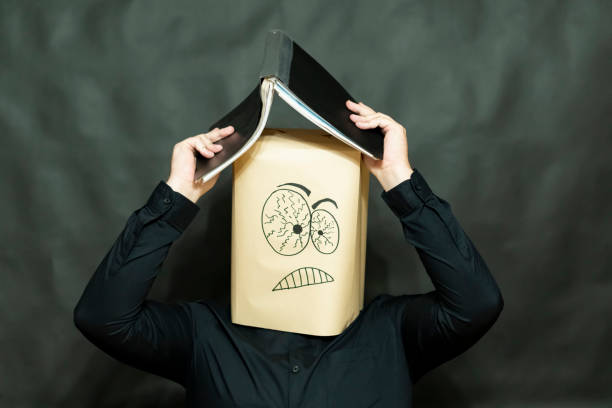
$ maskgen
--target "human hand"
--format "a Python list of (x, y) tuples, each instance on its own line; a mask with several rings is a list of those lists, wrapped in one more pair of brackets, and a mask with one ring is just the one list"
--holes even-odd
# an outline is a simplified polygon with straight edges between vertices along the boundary
[(198, 152), (206, 158), (211, 158), (222, 149), (222, 145), (215, 144), (213, 143), (232, 134), (235, 131), (232, 125), (220, 129), (216, 128), (206, 133), (196, 135), (183, 140), (175, 145), (172, 154), (170, 175), (166, 183), (175, 191), (180, 193), (195, 203), (204, 194), (213, 187), (219, 177), (219, 173), (203, 184), (201, 178), (194, 182), (196, 166), (196, 156)]
[(383, 158), (379, 160), (370, 157), (362, 153), (362, 157), (365, 164), (368, 169), (378, 180), (385, 191), (387, 191), (410, 177), (413, 171), (408, 158), (408, 145), (406, 133), (406, 129), (400, 124), (387, 115), (376, 111), (361, 102), (357, 103), (350, 100), (346, 101), (347, 108), (356, 113), (350, 114), (350, 119), (361, 129), (368, 129), (381, 127), (384, 135), (383, 154)]

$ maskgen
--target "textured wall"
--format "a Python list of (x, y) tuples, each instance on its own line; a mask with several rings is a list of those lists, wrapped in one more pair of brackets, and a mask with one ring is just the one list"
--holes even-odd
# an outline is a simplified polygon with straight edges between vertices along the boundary
[[(394, 118), (407, 128), (411, 162), (426, 178), (435, 193), (451, 202), (455, 213), (489, 265), (504, 295), (506, 306), (494, 328), (468, 352), (425, 376), (415, 389), (415, 405), (442, 407), (595, 407), (612, 405), (611, 324), (611, 249), (612, 57), (611, 1), (474, 1), (314, 2), (158, 1), (0, 1), (0, 176), (2, 180), (0, 272), (0, 407), (180, 407), (184, 399), (182, 387), (116, 362), (87, 342), (73, 326), (72, 310), (85, 285), (133, 210), (141, 206), (159, 180), (167, 178), (172, 144), (203, 130), (243, 99), (257, 81), (266, 30), (283, 28), (359, 99)], [(150, 297), (164, 299), (228, 298), (231, 170), (224, 171), (213, 191), (200, 200), (201, 213), (172, 249)], [(403, 239), (400, 223), (379, 197), (381, 188), (372, 176), (368, 230), (366, 302), (380, 292), (396, 294), (427, 291), (433, 288), (414, 250)], [(269, 126), (309, 126), (277, 100)]]

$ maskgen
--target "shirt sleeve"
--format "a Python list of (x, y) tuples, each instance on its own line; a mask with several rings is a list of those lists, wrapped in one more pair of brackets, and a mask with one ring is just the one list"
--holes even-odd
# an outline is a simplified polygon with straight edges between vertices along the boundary
[(455, 357), (467, 349), (486, 333), (497, 319), (505, 304), (499, 288), (482, 257), (453, 214), (448, 202), (434, 194), (420, 172), (415, 168), (411, 176), (388, 191), (383, 191), (380, 195), (400, 221), (405, 239), (413, 245), (436, 290), (422, 294), (391, 296), (387, 303), (396, 313), (413, 383), (433, 368)]
[(167, 303), (145, 299), (172, 244), (186, 228), (200, 209), (197, 205), (167, 185), (161, 180), (144, 205), (131, 214), (124, 228), (91, 277), (74, 310), (74, 323), (86, 338), (109, 355), (129, 365), (169, 379), (184, 385), (185, 375), (191, 362), (192, 352), (192, 321), (189, 307), (184, 303)]

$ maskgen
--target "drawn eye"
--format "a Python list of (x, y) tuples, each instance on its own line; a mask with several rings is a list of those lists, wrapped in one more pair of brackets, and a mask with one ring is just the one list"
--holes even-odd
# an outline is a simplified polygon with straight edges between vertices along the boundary
[(274, 251), (282, 255), (294, 255), (302, 251), (308, 243), (310, 232), (310, 223), (311, 215), (309, 205), (302, 195), (294, 191), (287, 189), (277, 189), (266, 200), (263, 206), (261, 220), (263, 232), (266, 239)]
[(336, 250), (339, 240), (339, 229), (338, 224), (334, 216), (323, 208), (312, 212), (311, 217), (311, 239), (316, 249), (323, 253), (328, 254), (333, 252)]

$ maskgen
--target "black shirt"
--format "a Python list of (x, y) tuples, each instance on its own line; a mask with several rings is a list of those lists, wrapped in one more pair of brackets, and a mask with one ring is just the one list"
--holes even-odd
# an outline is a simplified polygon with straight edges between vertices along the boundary
[[(147, 299), (147, 295), (171, 245), (198, 213), (198, 206), (160, 181), (144, 206), (131, 213), (125, 227), (90, 279), (74, 311), (75, 324), (87, 339), (114, 358), (132, 366), (177, 382), (185, 386), (187, 407), (410, 407), (412, 399), (412, 386), (424, 373), (463, 352), (480, 338), (496, 320), (504, 305), (500, 291), (485, 262), (452, 213), (449, 203), (434, 194), (418, 170), (414, 169), (413, 176), (380, 195), (400, 221), (406, 241), (414, 246), (435, 288), (428, 293), (393, 296), (381, 293), (362, 309), (357, 317), (341, 334), (334, 336), (315, 336), (240, 325), (231, 323), (229, 306), (205, 300), (169, 303)], [(403, 255), (389, 252), (388, 257)]]

